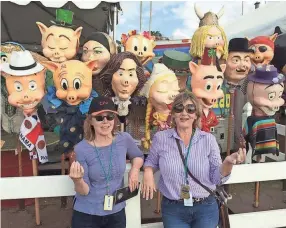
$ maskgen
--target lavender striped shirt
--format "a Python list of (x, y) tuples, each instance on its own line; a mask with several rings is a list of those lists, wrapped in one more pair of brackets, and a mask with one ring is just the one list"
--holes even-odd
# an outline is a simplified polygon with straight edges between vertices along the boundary
[[(150, 149), (150, 153), (145, 162), (144, 167), (152, 167), (156, 169), (160, 169), (160, 173), (161, 173), (158, 187), (161, 193), (166, 197), (172, 200), (176, 200), (180, 199), (180, 195), (181, 185), (185, 183), (185, 175), (184, 166), (179, 153), (175, 138), (179, 138), (182, 149), (186, 153), (187, 149), (182, 140), (178, 135), (175, 129), (170, 129), (158, 132), (153, 136), (152, 145)], [(191, 173), (205, 185), (213, 190), (217, 187), (215, 186), (226, 182), (229, 177), (230, 176), (224, 177), (220, 174), (220, 166), (222, 162), (221, 160), (219, 147), (214, 136), (210, 133), (204, 132), (197, 128), (192, 140), (190, 152), (188, 160), (188, 167)], [(210, 194), (188, 176), (189, 184), (193, 197), (200, 198), (206, 197)]]

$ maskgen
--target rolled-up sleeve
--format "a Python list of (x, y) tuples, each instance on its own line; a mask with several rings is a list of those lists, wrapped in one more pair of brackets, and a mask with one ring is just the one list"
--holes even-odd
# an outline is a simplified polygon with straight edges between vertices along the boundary
[(210, 166), (210, 179), (213, 184), (218, 185), (224, 184), (228, 179), (229, 179), (230, 175), (226, 176), (225, 177), (221, 175), (220, 169), (222, 162), (220, 154), (220, 150), (217, 142), (214, 136), (212, 135), (210, 135), (210, 154), (209, 158)]
[(159, 169), (159, 154), (160, 142), (158, 133), (161, 133), (159, 132), (155, 134), (152, 140), (152, 142), (148, 157), (146, 159), (144, 165), (144, 167), (151, 167), (157, 170)]
[(130, 134), (125, 132), (124, 134), (125, 134), (127, 146), (127, 154), (129, 159), (131, 160), (135, 158), (139, 157), (143, 159), (144, 159), (144, 156), (141, 150), (139, 149), (134, 140)]
[(76, 145), (74, 149), (76, 156), (76, 161), (78, 161), (80, 163), (84, 170), (84, 174), (83, 179), (88, 185), (90, 188), (90, 183), (88, 171), (88, 165), (86, 161), (86, 159), (84, 153), (84, 152), (78, 144), (77, 147)]

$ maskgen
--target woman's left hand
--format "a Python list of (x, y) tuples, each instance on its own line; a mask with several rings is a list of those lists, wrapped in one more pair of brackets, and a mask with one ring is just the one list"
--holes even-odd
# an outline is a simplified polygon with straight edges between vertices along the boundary
[(132, 167), (130, 171), (129, 172), (129, 177), (128, 182), (131, 193), (132, 192), (136, 189), (139, 188), (139, 180), (138, 182), (139, 176), (139, 171), (141, 171), (137, 168)]
[(233, 153), (225, 158), (225, 162), (227, 162), (235, 165), (236, 164), (240, 164), (244, 162), (246, 158), (246, 149), (244, 148), (239, 148), (239, 150), (237, 152)]

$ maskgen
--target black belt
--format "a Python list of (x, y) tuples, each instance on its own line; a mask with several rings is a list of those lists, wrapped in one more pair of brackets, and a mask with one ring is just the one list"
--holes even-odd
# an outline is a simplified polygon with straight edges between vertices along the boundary
[[(196, 198), (194, 197), (192, 198), (194, 203), (199, 203), (210, 197), (211, 196), (206, 196), (208, 197), (200, 198)], [(165, 198), (170, 201), (175, 203), (179, 203), (184, 202), (184, 199), (174, 200), (168, 199), (167, 197), (163, 196)]]

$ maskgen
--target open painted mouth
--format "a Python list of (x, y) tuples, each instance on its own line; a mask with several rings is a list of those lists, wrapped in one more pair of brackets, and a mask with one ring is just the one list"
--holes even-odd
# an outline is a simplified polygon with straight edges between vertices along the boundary
[(30, 109), (36, 107), (38, 103), (37, 101), (33, 101), (35, 102), (29, 103), (24, 104), (18, 103), (19, 107), (21, 107), (23, 109)]
[(212, 107), (213, 105), (208, 99), (204, 98), (202, 98), (202, 101), (204, 105), (208, 107)]
[(236, 72), (239, 74), (245, 74), (246, 73), (246, 69), (236, 69)]

